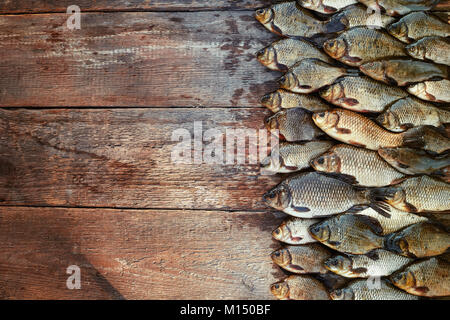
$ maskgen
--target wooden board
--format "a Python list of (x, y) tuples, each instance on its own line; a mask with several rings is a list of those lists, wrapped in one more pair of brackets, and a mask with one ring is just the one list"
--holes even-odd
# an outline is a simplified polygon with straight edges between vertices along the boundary
[[(0, 207), (0, 298), (29, 299), (122, 299), (273, 299), (267, 285), (277, 280), (284, 275), (270, 260), (270, 253), (279, 245), (271, 239), (270, 233), (281, 220), (268, 213), (193, 211), (80, 209)], [(66, 270), (69, 265), (78, 265), (81, 271), (81, 290), (69, 290), (66, 286)]]
[(219, 107), (240, 106), (258, 106), (260, 96), (276, 88), (275, 80), (281, 74), (268, 71), (255, 60), (254, 53), (276, 38), (256, 21), (250, 12), (196, 12), (156, 13), (143, 12), (139, 13), (88, 13), (82, 15), (80, 30), (69, 30), (66, 25), (67, 14), (52, 14), (0, 16), (0, 75), (0, 107), (23, 106), (49, 106), (53, 107), (84, 106), (144, 106), (148, 107), (199, 106)]
[[(261, 176), (258, 164), (250, 164), (250, 160), (256, 162), (260, 158), (257, 154), (245, 160), (245, 164), (237, 165), (237, 157), (232, 164), (176, 164), (171, 161), (171, 153), (180, 140), (171, 141), (173, 132), (178, 129), (184, 129), (193, 137), (194, 120), (203, 125), (203, 133), (209, 129), (216, 129), (224, 135), (224, 143), (233, 144), (233, 140), (226, 140), (226, 129), (264, 129), (263, 120), (270, 112), (262, 108), (248, 109), (205, 108), (201, 109), (186, 108), (165, 109), (94, 109), (0, 110), (0, 201), (6, 205), (29, 205), (139, 208), (171, 208), (241, 210), (255, 210), (268, 209), (261, 201), (262, 194), (280, 181), (280, 176)], [(250, 151), (251, 142), (245, 149)]]

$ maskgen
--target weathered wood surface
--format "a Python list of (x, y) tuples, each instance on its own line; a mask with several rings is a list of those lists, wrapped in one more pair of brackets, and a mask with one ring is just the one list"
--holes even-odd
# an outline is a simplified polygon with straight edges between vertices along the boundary
[(195, 106), (224, 107), (233, 106), (257, 106), (260, 96), (275, 88), (275, 80), (280, 74), (266, 70), (255, 60), (254, 53), (276, 38), (256, 21), (250, 12), (191, 12), (159, 13), (144, 12), (140, 13), (88, 13), (82, 15), (81, 30), (69, 30), (66, 25), (67, 14), (52, 14), (0, 16), (0, 101), (1, 107), (22, 106), (146, 106), (150, 107)]
[[(270, 113), (262, 108), (216, 108), (132, 109), (122, 108), (117, 109), (18, 109), (14, 110), (0, 109), (0, 200), (3, 205), (27, 205), (144, 208), (165, 208), (255, 210), (268, 209), (261, 201), (262, 194), (279, 181), (281, 177), (261, 175), (257, 162), (259, 155), (252, 153), (241, 166), (235, 161), (231, 164), (174, 164), (170, 154), (179, 141), (171, 142), (173, 130), (188, 129), (193, 140), (194, 120), (203, 124), (203, 132), (215, 128), (225, 135), (227, 129), (263, 129), (263, 119)], [(249, 141), (247, 152), (254, 143)], [(225, 143), (234, 141), (223, 138)]]
[[(281, 220), (269, 213), (182, 211), (41, 208), (0, 207), (0, 298), (32, 299), (91, 299), (100, 298), (109, 299), (273, 299), (267, 286), (284, 275), (270, 260), (269, 254), (279, 245), (271, 239), (270, 233)], [(66, 289), (66, 268), (70, 265), (78, 265), (81, 270), (81, 290)]]

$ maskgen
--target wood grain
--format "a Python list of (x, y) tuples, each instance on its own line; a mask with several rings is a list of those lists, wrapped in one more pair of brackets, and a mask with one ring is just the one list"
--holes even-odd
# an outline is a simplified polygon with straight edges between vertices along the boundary
[[(278, 245), (271, 237), (270, 233), (281, 221), (270, 213), (184, 211), (83, 209), (0, 207), (0, 298), (29, 299), (93, 299), (98, 298), (125, 299), (272, 299), (268, 286), (283, 276), (282, 272), (271, 263), (270, 254)], [(81, 290), (67, 290), (66, 285), (66, 268), (70, 265), (78, 265), (81, 270)]]
[(262, 95), (276, 88), (275, 80), (280, 74), (267, 70), (255, 60), (254, 53), (276, 38), (254, 19), (251, 12), (197, 12), (155, 13), (143, 12), (139, 13), (88, 13), (82, 15), (81, 30), (69, 30), (66, 25), (67, 16), (63, 14), (52, 14), (0, 16), (0, 75), (0, 106), (49, 106), (53, 107), (80, 106), (146, 106), (150, 107), (195, 106), (225, 107), (234, 106), (257, 106)]
[[(248, 109), (207, 108), (199, 109), (188, 108), (160, 109), (140, 108), (134, 109), (121, 108), (117, 109), (33, 109), (0, 110), (0, 203), (10, 205), (80, 206), (87, 207), (221, 209), (226, 210), (255, 210), (268, 209), (261, 201), (262, 194), (280, 181), (280, 177), (260, 175), (258, 154), (247, 155), (244, 164), (237, 164), (237, 158), (230, 164), (210, 164), (204, 163), (176, 164), (171, 161), (172, 150), (180, 141), (177, 135), (172, 142), (173, 130), (183, 129), (194, 139), (194, 120), (203, 125), (203, 133), (209, 129), (217, 129), (219, 133), (225, 135), (227, 129), (264, 129), (263, 120), (270, 112), (262, 108)], [(254, 142), (248, 142), (246, 153)], [(223, 140), (233, 145), (233, 139)]]
[(78, 0), (75, 2), (72, 0), (37, 0), (33, 1), (25, 0), (5, 0), (0, 9), (0, 13), (28, 13), (51, 12), (66, 12), (67, 7), (76, 3), (82, 11), (141, 11), (145, 10), (152, 11), (188, 11), (211, 10), (245, 10), (258, 8), (269, 4), (275, 2), (270, 0), (217, 0), (213, 1), (205, 0), (116, 0), (98, 0), (94, 1), (88, 0)]

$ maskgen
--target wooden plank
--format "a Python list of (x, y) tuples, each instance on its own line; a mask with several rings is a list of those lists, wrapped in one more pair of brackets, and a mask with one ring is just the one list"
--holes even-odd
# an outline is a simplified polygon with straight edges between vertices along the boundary
[(0, 75), (0, 106), (151, 106), (155, 107), (190, 106), (257, 106), (260, 96), (277, 87), (274, 80), (279, 74), (267, 70), (255, 60), (254, 53), (276, 38), (256, 21), (250, 12), (201, 12), (155, 13), (143, 12), (139, 13), (87, 13), (82, 15), (80, 30), (69, 30), (66, 25), (67, 14), (53, 14), (0, 16)]
[[(267, 209), (261, 198), (262, 194), (281, 180), (279, 176), (264, 176), (259, 173), (258, 154), (254, 154), (242, 164), (237, 164), (237, 157), (230, 165), (201, 163), (175, 164), (171, 158), (171, 153), (180, 140), (172, 141), (172, 135), (175, 130), (182, 129), (194, 139), (194, 121), (203, 125), (203, 133), (209, 129), (217, 129), (226, 143), (232, 146), (234, 141), (226, 138), (226, 129), (264, 129), (263, 120), (270, 112), (261, 108), (215, 108), (137, 109), (120, 108), (116, 109), (18, 109), (14, 110), (0, 109), (0, 203), (10, 205), (80, 206), (89, 207), (217, 209), (232, 210)], [(255, 146), (253, 141), (243, 151), (249, 153), (250, 145)]]
[[(202, 0), (116, 0), (112, 1), (108, 0), (99, 0), (95, 1), (87, 0), (77, 0), (76, 3), (82, 11), (141, 11), (145, 10), (154, 11), (175, 11), (179, 10), (186, 11), (211, 10), (245, 10), (258, 8), (274, 2), (270, 0), (216, 0), (214, 1)], [(66, 12), (68, 6), (75, 4), (73, 0), (59, 0), (55, 1), (43, 0), (36, 0), (31, 2), (28, 0), (16, 0), (12, 1), (7, 1), (0, 6), (0, 13), (28, 13), (51, 12)]]
[[(281, 221), (269, 213), (182, 211), (39, 208), (11, 207), (0, 207), (0, 298), (29, 299), (83, 299), (106, 298), (147, 299), (272, 299), (269, 289), (270, 284), (282, 277), (283, 273), (271, 263), (270, 254), (278, 245), (271, 237), (270, 233)], [(68, 290), (66, 286), (66, 268), (70, 265), (78, 265), (81, 270), (81, 290)]]

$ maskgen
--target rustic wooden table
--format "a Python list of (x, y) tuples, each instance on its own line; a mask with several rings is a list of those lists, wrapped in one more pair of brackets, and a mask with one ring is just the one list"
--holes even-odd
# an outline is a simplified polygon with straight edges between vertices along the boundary
[[(277, 246), (269, 233), (281, 221), (262, 204), (261, 194), (278, 182), (278, 177), (260, 176), (257, 165), (172, 164), (170, 157), (172, 148), (171, 133), (178, 128), (192, 129), (193, 121), (202, 121), (204, 128), (262, 128), (267, 111), (258, 105), (260, 96), (274, 89), (277, 73), (266, 71), (254, 58), (254, 52), (276, 39), (253, 19), (253, 10), (266, 4), (260, 1), (204, 0), (191, 1), (171, 0), (96, 1), (80, 0), (75, 3), (81, 7), (81, 30), (70, 30), (66, 25), (66, 9), (74, 0), (2, 1), (0, 11), (0, 298), (17, 299), (121, 299), (272, 299), (268, 286), (283, 274), (271, 264), (269, 254)], [(66, 268), (75, 264), (81, 268), (81, 290), (68, 290)]]

